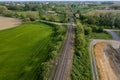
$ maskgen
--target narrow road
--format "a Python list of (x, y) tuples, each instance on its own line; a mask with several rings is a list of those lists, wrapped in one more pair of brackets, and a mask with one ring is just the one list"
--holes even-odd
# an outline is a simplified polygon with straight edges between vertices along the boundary
[(66, 25), (70, 26), (71, 25), (75, 26), (74, 22), (73, 24), (69, 23), (63, 23), (55, 22), (44, 20), (36, 20), (38, 21), (46, 23), (49, 23), (59, 25)]
[(120, 40), (120, 36), (114, 31), (111, 31), (109, 32), (113, 39), (114, 40), (120, 41), (118, 40)]
[(68, 77), (70, 77), (69, 73), (70, 71), (70, 65), (72, 62), (73, 54), (72, 50), (73, 46), (73, 43), (72, 43), (74, 39), (73, 36), (74, 31), (73, 30), (73, 25), (72, 25), (74, 22), (73, 15), (70, 9), (69, 8), (70, 16), (70, 24), (72, 24), (68, 26), (67, 37), (62, 49), (61, 54), (60, 52), (61, 55), (58, 61), (57, 67), (56, 70), (54, 77), (54, 80), (68, 80)]
[(117, 29), (104, 29), (104, 31), (120, 31), (119, 29), (115, 30)]
[(109, 33), (112, 37), (114, 41), (115, 40), (119, 41), (120, 40), (120, 36), (114, 31), (106, 31), (109, 32)]
[(112, 36), (113, 40), (115, 40), (119, 41), (120, 40), (120, 36), (115, 32), (119, 31), (120, 31), (120, 30), (116, 30), (108, 29), (103, 29), (106, 31)]
[(95, 44), (94, 40), (91, 40), (91, 42), (89, 46), (89, 52), (91, 64), (92, 70), (93, 80), (100, 80), (99, 76), (96, 62), (95, 57), (93, 50), (93, 48)]

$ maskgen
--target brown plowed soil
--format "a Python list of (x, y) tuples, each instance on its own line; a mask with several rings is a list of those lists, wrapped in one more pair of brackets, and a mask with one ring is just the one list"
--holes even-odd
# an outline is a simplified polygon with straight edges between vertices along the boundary
[(120, 48), (116, 49), (113, 48), (112, 45), (109, 44), (105, 42), (98, 42), (95, 44), (94, 51), (96, 61), (100, 76), (100, 80), (120, 80), (120, 75), (119, 77), (120, 73), (120, 50), (119, 52)]
[(21, 20), (14, 18), (12, 18), (0, 16), (0, 30), (2, 30), (10, 28), (17, 26), (21, 24)]

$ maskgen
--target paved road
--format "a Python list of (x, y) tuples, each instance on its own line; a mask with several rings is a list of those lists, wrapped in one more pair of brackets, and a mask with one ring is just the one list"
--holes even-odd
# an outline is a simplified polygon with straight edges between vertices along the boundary
[(114, 31), (111, 31), (109, 32), (113, 39), (114, 40), (120, 41), (118, 40), (120, 40), (120, 36)]
[(115, 40), (120, 41), (120, 37), (116, 32), (116, 31), (120, 31), (120, 30), (115, 30), (109, 29), (105, 29), (105, 31), (106, 31), (112, 36), (113, 40)]
[(110, 29), (103, 29), (106, 31), (120, 31), (120, 30)]
[(71, 26), (69, 25), (75, 26), (74, 22), (73, 24), (69, 23), (62, 23), (49, 21), (43, 20), (36, 20), (38, 21), (48, 23), (59, 25), (66, 25)]
[(69, 67), (72, 61), (73, 60), (71, 60), (73, 56), (72, 47), (73, 49), (73, 44), (72, 43), (74, 39), (73, 36), (74, 31), (73, 30), (73, 24), (72, 26), (73, 22), (74, 24), (73, 20), (74, 22), (73, 15), (70, 9), (69, 8), (70, 14), (71, 19), (70, 17), (70, 22), (71, 26), (70, 24), (68, 27), (67, 36), (67, 38), (62, 49), (61, 54), (60, 52), (61, 55), (58, 61), (57, 67), (56, 70), (54, 77), (54, 80), (68, 80), (68, 76), (69, 78), (70, 76), (68, 72), (70, 71), (70, 68)]

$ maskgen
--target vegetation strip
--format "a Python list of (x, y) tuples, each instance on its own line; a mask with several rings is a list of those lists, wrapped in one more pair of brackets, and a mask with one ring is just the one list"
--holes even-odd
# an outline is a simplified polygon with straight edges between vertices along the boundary
[(92, 80), (91, 68), (90, 65), (91, 67), (89, 55), (87, 50), (84, 49), (88, 49), (86, 42), (86, 39), (85, 38), (83, 25), (78, 21), (80, 20), (76, 20), (77, 26), (76, 25), (75, 37), (76, 35), (75, 42), (75, 52), (73, 62), (73, 67), (71, 77), (72, 80), (80, 80), (78, 79), (83, 80), (89, 80), (87, 79)]

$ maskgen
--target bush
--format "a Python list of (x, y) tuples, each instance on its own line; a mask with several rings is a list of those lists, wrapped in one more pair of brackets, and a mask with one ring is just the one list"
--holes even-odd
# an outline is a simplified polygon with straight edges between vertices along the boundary
[(7, 10), (3, 12), (3, 15), (7, 17), (13, 17), (14, 13), (11, 11)]
[(99, 27), (97, 31), (97, 32), (101, 33), (99, 32), (103, 32), (103, 28), (101, 27)]
[[(79, 21), (76, 21), (78, 25), (79, 24), (80, 25), (76, 26), (75, 37), (76, 35), (75, 40), (75, 54), (73, 60), (73, 65), (71, 77), (72, 80), (92, 80), (91, 74), (91, 70), (89, 69), (91, 69), (89, 55), (86, 49), (87, 49), (85, 35), (84, 36), (84, 31), (85, 31), (82, 24), (80, 23), (77, 22)], [(92, 31), (90, 30), (89, 32), (89, 29), (86, 29), (87, 33), (90, 33)]]
[(28, 22), (31, 21), (30, 18), (24, 18), (23, 20), (24, 22)]
[(8, 10), (7, 7), (3, 6), (0, 6), (0, 14), (3, 14), (4, 11)]
[(92, 33), (92, 28), (88, 27), (85, 27), (84, 31), (86, 36), (87, 35), (88, 35)]
[(50, 56), (49, 55), (50, 59), (52, 59), (56, 58), (57, 53), (58, 54), (56, 50), (52, 51), (50, 54), (49, 52)]
[(61, 41), (65, 38), (61, 35), (60, 35), (57, 37), (57, 41)]
[(28, 12), (26, 16), (26, 17), (30, 19), (30, 21), (35, 21), (37, 19), (35, 14), (31, 13), (33, 12)]
[(47, 73), (49, 70), (49, 62), (44, 62), (41, 64), (40, 71), (40, 79), (42, 80), (46, 80), (48, 73)]

